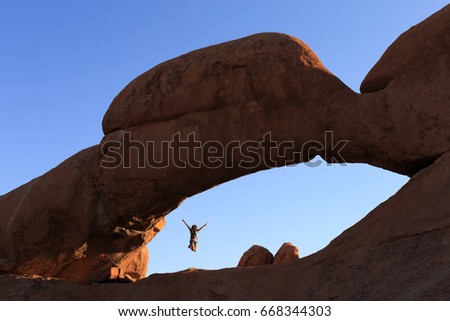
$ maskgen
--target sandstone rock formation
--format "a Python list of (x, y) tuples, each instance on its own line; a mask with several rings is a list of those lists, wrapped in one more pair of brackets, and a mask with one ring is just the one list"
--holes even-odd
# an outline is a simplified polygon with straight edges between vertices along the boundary
[(252, 267), (265, 265), (272, 264), (274, 259), (273, 254), (269, 250), (264, 247), (258, 245), (254, 245), (248, 249), (242, 256), (237, 266), (240, 267)]
[[(1, 287), (17, 288), (16, 294), (25, 298), (38, 298), (39, 294), (29, 287), (39, 286), (49, 290), (40, 292), (41, 298), (85, 298), (136, 299), (140, 293), (149, 299), (383, 299), (447, 298), (450, 290), (448, 267), (449, 165), (450, 138), (449, 51), (450, 5), (407, 32), (391, 46), (362, 83), (362, 96), (353, 92), (327, 70), (306, 44), (290, 36), (279, 34), (261, 34), (195, 51), (159, 65), (135, 79), (113, 101), (103, 120), (105, 136), (100, 144), (80, 152), (46, 174), (0, 197), (0, 272), (16, 274), (34, 274), (86, 281), (105, 270), (108, 276), (127, 273), (136, 279), (143, 276), (145, 256), (142, 249), (164, 225), (164, 217), (186, 198), (218, 184), (260, 170), (307, 160), (318, 154), (328, 161), (363, 162), (414, 177), (402, 190), (332, 242), (327, 248), (309, 257), (283, 265), (154, 276), (131, 285), (121, 285), (124, 292), (111, 293), (118, 285), (103, 288), (93, 285), (78, 285), (65, 281), (5, 276), (0, 278)], [(140, 166), (143, 160), (135, 155), (142, 143), (171, 141), (178, 132), (183, 140), (192, 132), (199, 141), (215, 140), (225, 146), (233, 141), (260, 141), (270, 131), (272, 140), (294, 142), (295, 150), (274, 158), (262, 148), (256, 150), (261, 162), (239, 166), (248, 159), (238, 152), (228, 156), (220, 166), (204, 166), (210, 159), (196, 150), (191, 157), (202, 160), (202, 166), (174, 166), (175, 156), (169, 159), (170, 166), (158, 169), (150, 166)], [(313, 149), (311, 154), (292, 157), (306, 143), (312, 141), (323, 142), (326, 131), (333, 131), (333, 141), (348, 140), (339, 157), (333, 158), (328, 149)], [(133, 151), (131, 155), (111, 148), (117, 142)], [(156, 150), (148, 158), (160, 159), (164, 151)], [(121, 167), (110, 160), (118, 153), (121, 157)], [(143, 287), (151, 288), (145, 295), (138, 290)], [(188, 148), (196, 144), (188, 141)]]
[(299, 255), (298, 248), (290, 242), (285, 242), (280, 248), (277, 252), (274, 257), (273, 264), (286, 263), (284, 262), (294, 261), (299, 259)]

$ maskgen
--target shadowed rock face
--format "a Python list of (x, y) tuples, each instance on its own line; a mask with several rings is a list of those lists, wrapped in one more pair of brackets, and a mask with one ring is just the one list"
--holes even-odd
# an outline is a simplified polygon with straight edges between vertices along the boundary
[[(290, 36), (272, 33), (260, 34), (195, 51), (159, 65), (135, 79), (114, 99), (103, 121), (105, 136), (101, 143), (77, 154), (46, 174), (0, 198), (0, 270), (17, 274), (37, 274), (84, 281), (115, 268), (136, 278), (144, 276), (142, 249), (164, 225), (164, 217), (186, 198), (223, 182), (261, 170), (307, 160), (318, 154), (328, 161), (362, 162), (412, 176), (422, 170), (419, 175), (434, 193), (421, 195), (419, 187), (407, 189), (409, 197), (390, 199), (359, 224), (344, 233), (321, 252), (291, 264), (256, 269), (255, 280), (286, 268), (300, 280), (311, 279), (303, 285), (275, 288), (289, 281), (281, 276), (274, 277), (260, 289), (259, 298), (364, 298), (399, 294), (370, 290), (392, 286), (386, 274), (396, 275), (404, 264), (419, 263), (405, 253), (420, 245), (417, 240), (435, 235), (430, 244), (444, 242), (446, 230), (445, 219), (435, 220), (433, 213), (448, 214), (448, 173), (444, 157), (428, 168), (433, 162), (450, 149), (450, 116), (448, 84), (450, 80), (448, 38), (450, 5), (403, 35), (392, 45), (364, 81), (361, 95), (354, 93), (329, 72), (306, 44)], [(140, 143), (171, 141), (177, 132), (184, 139), (193, 132), (200, 142), (215, 140), (224, 146), (233, 141), (260, 141), (270, 131), (272, 140), (293, 142), (296, 149), (272, 160), (262, 148), (255, 151), (262, 161), (244, 169), (240, 162), (248, 158), (236, 152), (217, 168), (174, 166), (175, 159), (170, 157), (168, 167), (158, 169), (148, 166), (139, 167), (140, 157), (131, 157), (129, 169), (121, 165), (113, 169), (102, 166), (115, 155), (107, 145), (116, 142), (139, 149)], [(324, 133), (332, 130), (334, 141), (349, 140), (341, 152), (343, 159), (335, 159), (325, 150), (315, 150), (310, 154), (292, 158), (292, 152), (300, 152), (302, 145), (310, 141), (324, 142)], [(223, 269), (219, 272), (196, 272), (170, 277), (187, 286), (199, 277), (206, 277), (205, 282), (232, 282), (229, 278), (247, 280), (249, 273)], [(190, 293), (157, 288), (162, 276), (155, 276), (149, 297), (188, 298)], [(258, 298), (247, 292), (233, 295), (229, 289), (208, 297), (201, 289), (189, 298)], [(422, 259), (436, 255), (436, 264), (448, 260), (442, 252), (427, 252), (427, 243), (420, 243)], [(365, 287), (347, 291), (342, 280), (360, 278)], [(197, 150), (193, 155), (204, 163), (209, 160)], [(417, 283), (416, 294), (430, 288), (431, 283), (421, 288)], [(311, 284), (320, 274), (323, 285)], [(411, 218), (420, 216), (422, 229)], [(428, 56), (421, 59), (422, 48), (427, 48)], [(420, 48), (415, 45), (414, 39), (422, 39)], [(436, 177), (437, 168), (442, 171), (444, 177)], [(157, 150), (153, 156), (158, 159), (161, 154)], [(349, 250), (359, 254), (349, 257)]]

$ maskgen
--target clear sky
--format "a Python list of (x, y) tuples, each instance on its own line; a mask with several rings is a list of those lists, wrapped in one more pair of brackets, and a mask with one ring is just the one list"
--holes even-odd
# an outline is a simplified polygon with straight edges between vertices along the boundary
[[(156, 1), (110, 0), (106, 1), (68, 0), (41, 1), (0, 0), (0, 156), (0, 195), (5, 193), (44, 173), (81, 149), (97, 144), (102, 138), (101, 124), (102, 118), (111, 101), (129, 81), (158, 63), (195, 49), (260, 32), (272, 31), (288, 33), (301, 39), (311, 46), (327, 68), (357, 92), (364, 77), (386, 49), (400, 34), (446, 5), (447, 1), (400, 0), (354, 1), (266, 1), (260, 0)], [(227, 183), (188, 199), (182, 206), (167, 217), (167, 226), (150, 244), (149, 273), (175, 271), (190, 267), (215, 268), (235, 266), (243, 252), (254, 244), (260, 244), (275, 253), (284, 241), (290, 241), (299, 247), (301, 256), (306, 256), (324, 247), (344, 230), (365, 216), (370, 210), (393, 194), (407, 181), (406, 177), (365, 165), (356, 164), (347, 166), (321, 166), (313, 169), (302, 165), (262, 172)], [(208, 220), (209, 224), (199, 235), (199, 252), (193, 253), (187, 249), (189, 235), (180, 218), (199, 225)]]

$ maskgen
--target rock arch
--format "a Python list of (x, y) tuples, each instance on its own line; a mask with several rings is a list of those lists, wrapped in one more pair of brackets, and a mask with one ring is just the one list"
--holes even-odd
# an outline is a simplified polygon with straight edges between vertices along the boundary
[[(100, 166), (112, 153), (104, 147), (113, 142), (125, 143), (125, 132), (130, 133), (133, 143), (151, 141), (158, 143), (171, 140), (177, 132), (184, 138), (193, 132), (200, 141), (212, 140), (225, 145), (232, 141), (259, 141), (269, 131), (276, 142), (293, 141), (297, 152), (308, 141), (323, 142), (325, 132), (333, 132), (334, 141), (349, 140), (342, 152), (344, 161), (366, 163), (411, 176), (428, 166), (450, 149), (450, 120), (448, 86), (450, 82), (448, 37), (450, 5), (406, 33), (391, 46), (363, 82), (361, 95), (354, 93), (324, 67), (318, 58), (305, 43), (288, 35), (273, 33), (259, 34), (195, 51), (158, 65), (135, 79), (114, 99), (103, 120), (104, 137), (101, 143), (78, 153), (54, 169), (0, 198), (0, 270), (7, 273), (53, 276), (82, 281), (96, 278), (113, 268), (120, 274), (136, 278), (144, 276), (147, 256), (145, 246), (164, 225), (164, 217), (187, 197), (224, 182), (260, 170), (306, 160), (318, 154), (329, 161), (335, 161), (322, 151), (292, 159), (289, 154), (278, 158), (270, 166), (260, 163), (251, 168), (237, 166), (245, 157), (238, 153), (229, 161), (233, 166), (213, 168), (181, 168), (174, 166), (157, 169), (151, 167), (139, 168), (136, 157), (129, 168), (108, 169)], [(254, 153), (267, 162), (272, 161), (260, 149)], [(336, 242), (342, 247), (350, 246), (343, 237)]]

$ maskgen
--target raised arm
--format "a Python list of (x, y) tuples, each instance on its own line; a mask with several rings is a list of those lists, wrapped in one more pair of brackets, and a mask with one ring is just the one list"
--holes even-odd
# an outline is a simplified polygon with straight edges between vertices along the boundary
[(198, 231), (202, 230), (208, 223), (205, 223), (203, 226), (198, 229)]
[(184, 219), (182, 219), (183, 222), (189, 230), (191, 229), (189, 225), (188, 225)]

